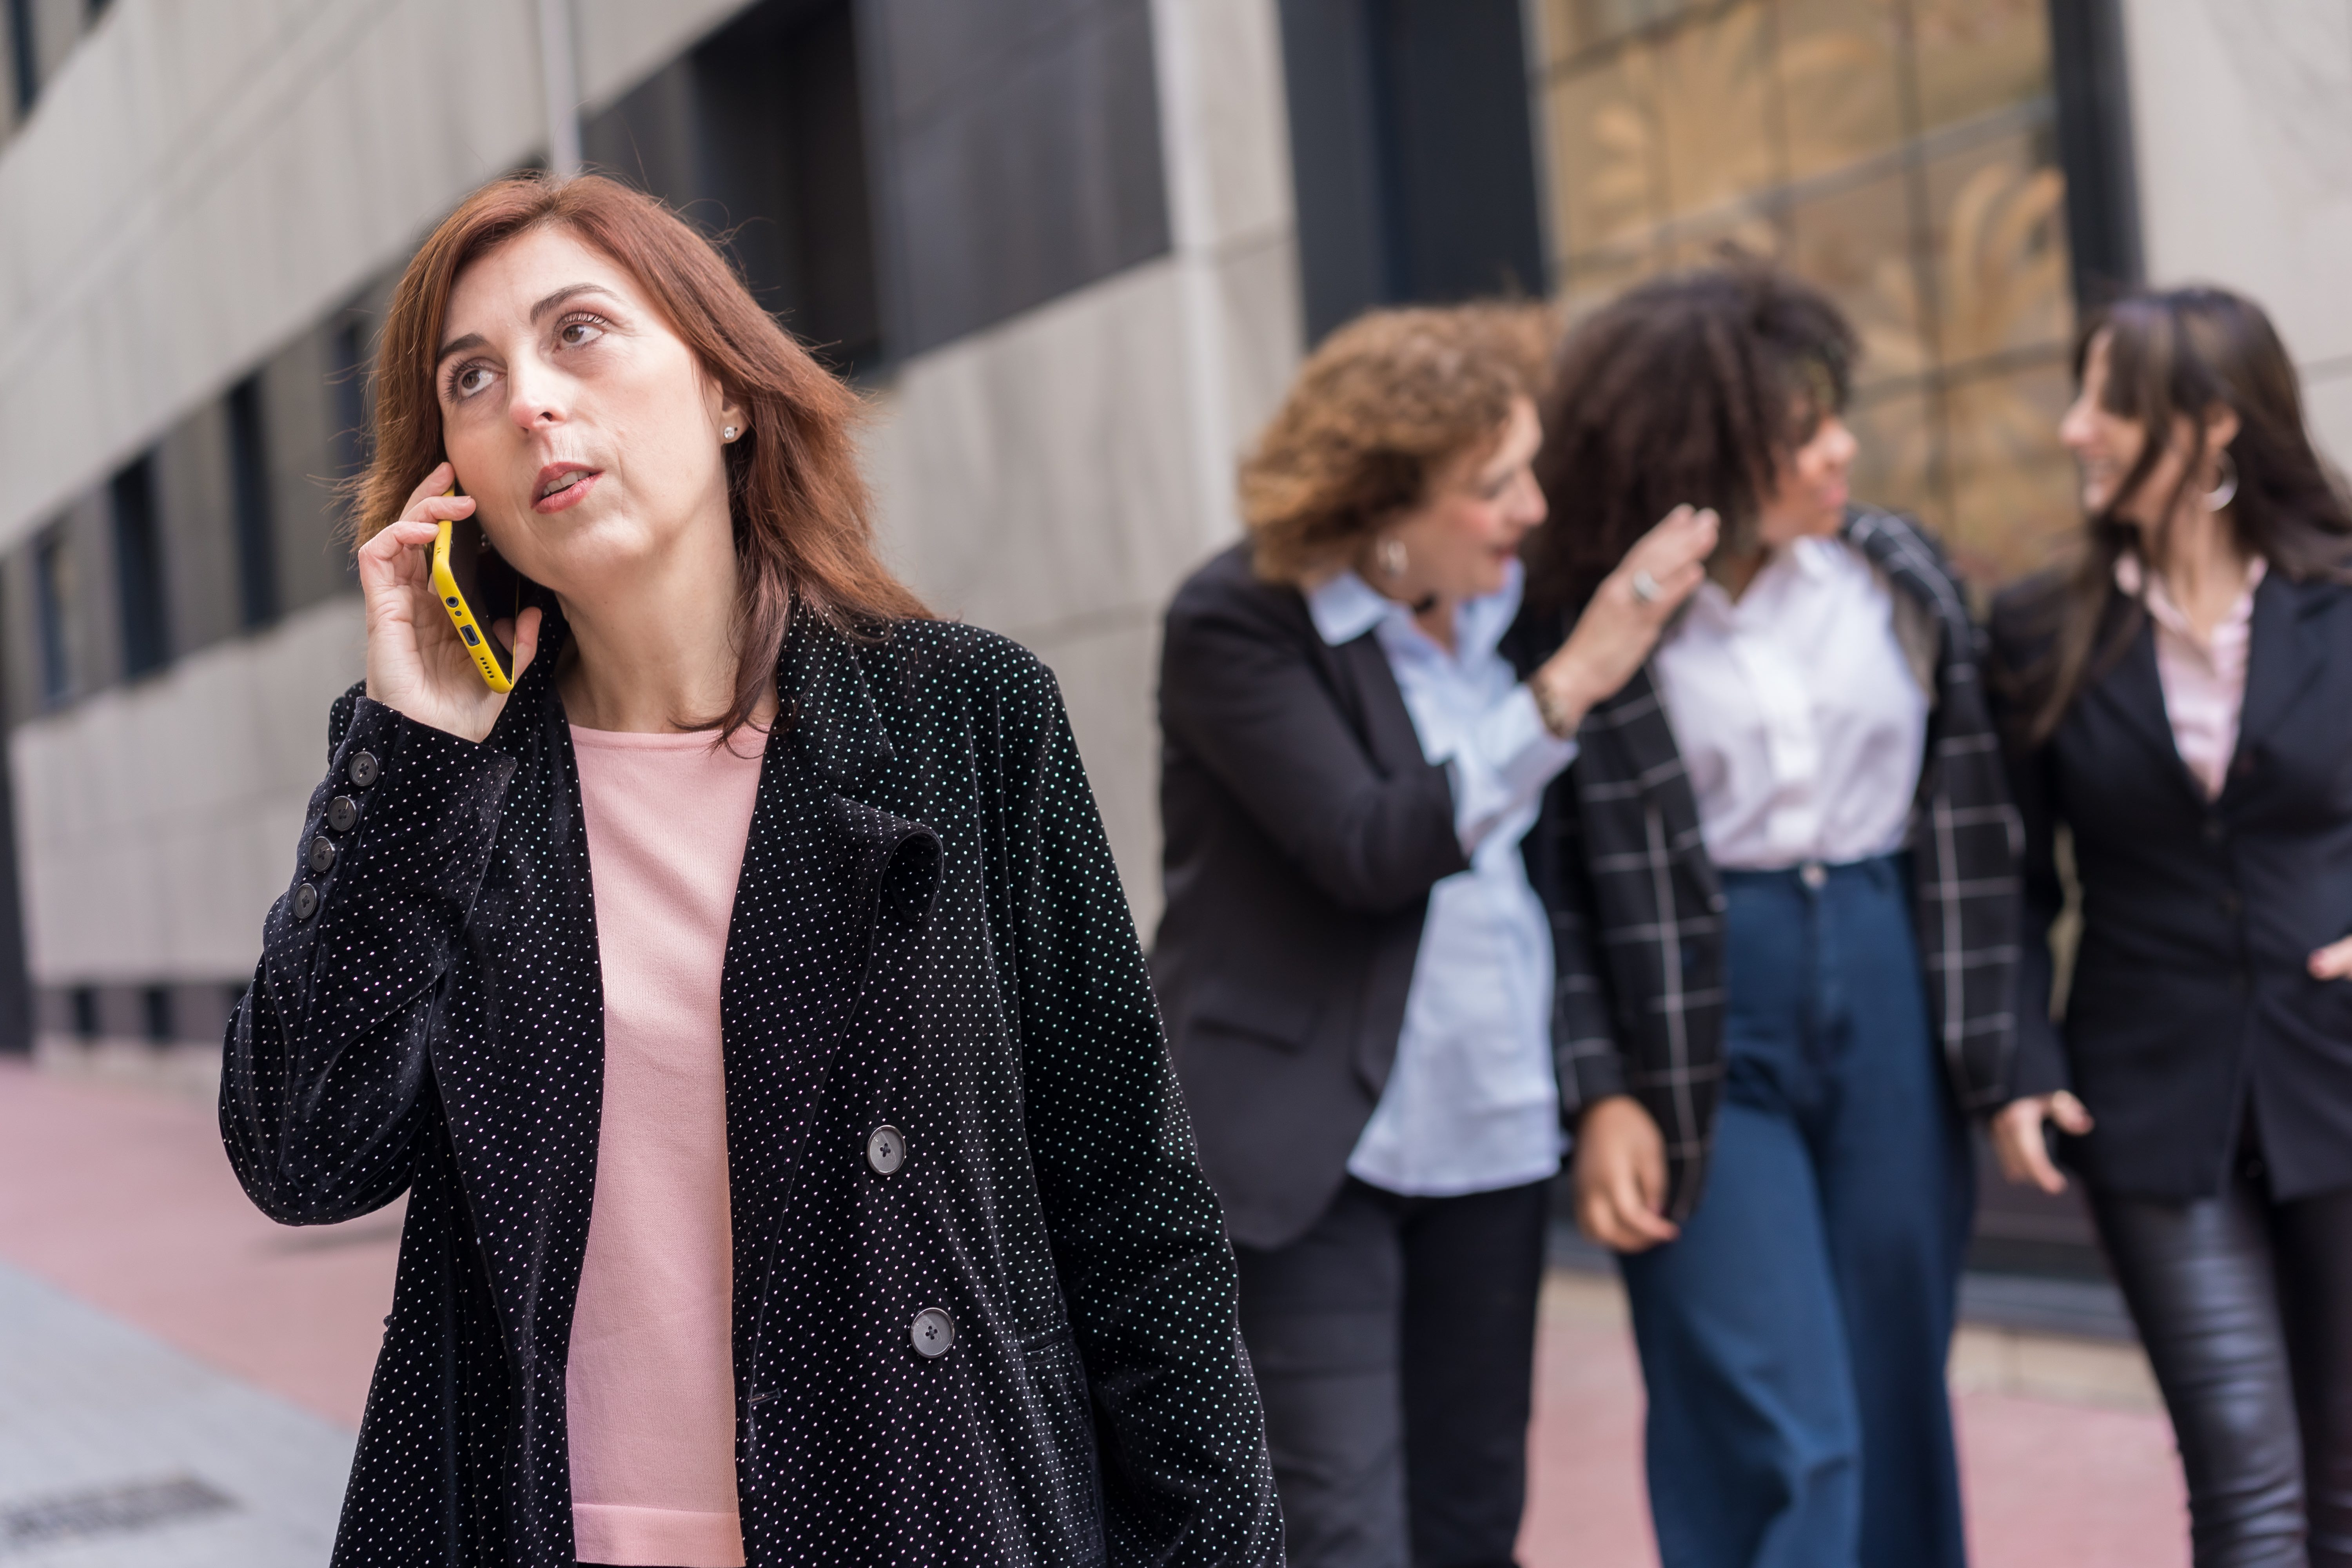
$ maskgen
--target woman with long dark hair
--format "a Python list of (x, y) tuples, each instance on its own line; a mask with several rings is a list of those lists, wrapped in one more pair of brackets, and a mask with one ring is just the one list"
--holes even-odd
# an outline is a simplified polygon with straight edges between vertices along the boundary
[[(359, 514), (368, 675), (337, 704), (291, 886), (267, 917), (262, 961), (228, 1030), (220, 1115), (232, 1163), (257, 1205), (289, 1225), (342, 1221), (407, 1194), (399, 1272), (334, 1553), (342, 1568), (424, 1564), (1279, 1563), (1281, 1538), (1255, 1391), (1235, 1334), (1234, 1258), (1192, 1144), (1132, 926), (1053, 679), (1030, 654), (991, 634), (932, 619), (874, 556), (853, 437), (858, 400), (764, 313), (709, 242), (653, 200), (606, 180), (513, 178), (476, 192), (427, 238), (395, 290), (376, 371), (376, 446)], [(513, 652), (512, 691), (487, 686), (436, 598), (424, 556), (444, 521), (471, 518), (529, 588), (527, 605), (491, 629)]]
[(1927, 536), (1897, 516), (1849, 503), (1847, 475), (1856, 447), (1841, 416), (1856, 339), (1820, 292), (1742, 261), (1645, 284), (1582, 322), (1558, 360), (1538, 468), (1553, 516), (1530, 544), (1528, 605), (1517, 637), (1522, 667), (1548, 655), (1602, 574), (1616, 571), (1646, 509), (1693, 501), (1725, 520), (1708, 577), (1640, 672), (1584, 721), (1578, 759), (1548, 795), (1534, 859), (1553, 915), (1561, 973), (1557, 1029), (1577, 1124), (1574, 1200), (1582, 1228), (1619, 1253), (1649, 1396), (1646, 1467), (1659, 1547), (1666, 1568), (1959, 1568), (1965, 1551), (1945, 1369), (1972, 1205), (1963, 1110), (1993, 1103), (2007, 1076), (2016, 844), (1962, 592)]
[[(2099, 1234), (2147, 1351), (2179, 1438), (2199, 1568), (2352, 1563), (2352, 509), (2307, 434), (2295, 368), (2260, 308), (2225, 290), (2202, 287), (2126, 298), (2090, 319), (2074, 358), (2080, 393), (2060, 428), (2079, 463), (2087, 528), (2078, 563), (2007, 593), (1996, 606), (1994, 670), (2029, 846), (2016, 1097), (1994, 1120), (1994, 1143), (2009, 1176), (2056, 1193), (2066, 1184), (2044, 1143), (2046, 1122), (2060, 1129), (2059, 1160), (2083, 1177)], [(2064, 902), (2057, 846), (2070, 837), (2083, 916), (2062, 1023), (2053, 1023), (2050, 931)]]

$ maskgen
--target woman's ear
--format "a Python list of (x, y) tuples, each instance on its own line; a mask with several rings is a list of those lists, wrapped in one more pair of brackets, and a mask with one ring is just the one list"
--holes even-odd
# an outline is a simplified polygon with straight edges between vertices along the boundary
[(2207, 450), (2219, 453), (2226, 449), (2243, 427), (2241, 416), (2226, 404), (2215, 403), (2206, 412), (2203, 422)]

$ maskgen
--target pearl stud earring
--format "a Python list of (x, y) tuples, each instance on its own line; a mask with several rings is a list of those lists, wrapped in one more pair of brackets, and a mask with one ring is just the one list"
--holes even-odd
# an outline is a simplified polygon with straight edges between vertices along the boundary
[(724, 427), (722, 431), (722, 439), (727, 442), (732, 442), (737, 439), (740, 433), (738, 426), (730, 425)]

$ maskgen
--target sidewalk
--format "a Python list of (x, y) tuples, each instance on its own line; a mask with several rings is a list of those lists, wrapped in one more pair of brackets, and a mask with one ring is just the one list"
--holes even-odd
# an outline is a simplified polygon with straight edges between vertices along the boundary
[[(210, 1102), (121, 1083), (70, 1080), (0, 1062), (0, 1557), (45, 1568), (289, 1568), (322, 1563), (391, 1291), (398, 1209), (337, 1227), (278, 1228), (251, 1208), (224, 1162)], [(2187, 1563), (2183, 1504), (2168, 1428), (2112, 1349), (1972, 1335), (1954, 1357), (1973, 1558), (1989, 1568), (2175, 1568)], [(1654, 1563), (1642, 1484), (1640, 1386), (1617, 1289), (1607, 1279), (1559, 1274), (1547, 1290), (1524, 1558), (1527, 1568), (1642, 1568)], [(2080, 1398), (2034, 1396), (2071, 1388)]]

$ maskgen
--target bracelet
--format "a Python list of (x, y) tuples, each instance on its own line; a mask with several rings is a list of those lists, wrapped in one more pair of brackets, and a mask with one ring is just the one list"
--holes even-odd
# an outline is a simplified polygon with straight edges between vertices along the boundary
[(1567, 711), (1565, 702), (1553, 686), (1541, 679), (1539, 671), (1526, 683), (1545, 729), (1557, 740), (1567, 741), (1575, 737), (1581, 715), (1572, 716)]

